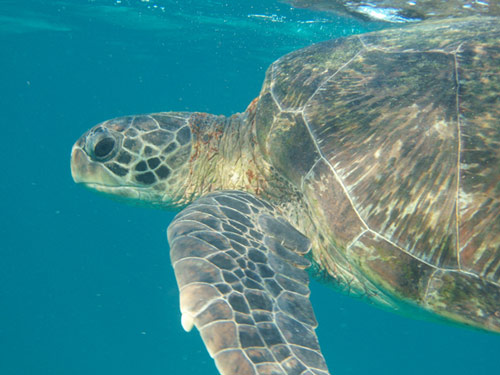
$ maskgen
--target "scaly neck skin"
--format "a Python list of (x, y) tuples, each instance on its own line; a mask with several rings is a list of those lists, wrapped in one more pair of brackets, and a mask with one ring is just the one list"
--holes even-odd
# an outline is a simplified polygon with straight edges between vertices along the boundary
[(212, 191), (221, 190), (244, 190), (259, 196), (266, 189), (269, 183), (270, 167), (261, 157), (254, 133), (253, 125), (254, 111), (248, 109), (246, 112), (228, 117), (197, 113), (193, 114), (190, 121), (191, 130), (193, 135), (191, 157), (189, 163), (189, 173), (185, 185), (185, 200), (187, 204), (195, 199)]

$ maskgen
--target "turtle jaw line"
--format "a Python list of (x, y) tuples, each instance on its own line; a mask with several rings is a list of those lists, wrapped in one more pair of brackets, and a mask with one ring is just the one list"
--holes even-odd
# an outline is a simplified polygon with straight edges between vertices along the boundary
[(109, 185), (100, 183), (92, 182), (79, 182), (87, 188), (103, 193), (110, 194), (114, 196), (126, 198), (136, 199), (140, 199), (147, 194), (143, 194), (149, 190), (146, 187), (130, 185)]
[(146, 187), (130, 185), (109, 185), (93, 182), (78, 182), (84, 187), (100, 194), (106, 195), (107, 197), (119, 202), (129, 204), (136, 206), (143, 206), (152, 207), (163, 206), (165, 205), (151, 190)]

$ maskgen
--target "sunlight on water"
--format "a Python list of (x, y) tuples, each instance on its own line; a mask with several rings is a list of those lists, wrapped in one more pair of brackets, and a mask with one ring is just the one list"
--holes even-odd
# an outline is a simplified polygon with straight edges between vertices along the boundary
[(150, 1), (138, 0), (134, 1), (118, 0), (111, 1), (101, 0), (93, 0), (65, 1), (57, 0), (49, 3), (36, 1), (31, 1), (30, 7), (18, 7), (15, 2), (9, 1), (0, 4), (3, 21), (0, 25), (2, 32), (29, 32), (37, 29), (44, 30), (67, 31), (78, 26), (74, 23), (96, 20), (125, 28), (168, 32), (186, 30), (192, 28), (199, 29), (205, 27), (255, 32), (260, 31), (290, 37), (309, 39), (327, 38), (336, 35), (346, 35), (362, 32), (375, 25), (370, 26), (355, 20), (345, 20), (334, 15), (293, 8), (287, 5), (265, 1), (254, 1), (249, 4), (241, 2), (208, 1), (204, 3), (195, 0), (177, 1)]

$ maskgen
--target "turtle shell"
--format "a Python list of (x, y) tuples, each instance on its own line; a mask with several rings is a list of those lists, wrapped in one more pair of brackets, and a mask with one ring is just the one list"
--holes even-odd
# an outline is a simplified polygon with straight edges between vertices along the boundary
[(303, 193), (314, 221), (330, 245), (315, 254), (315, 259), (334, 277), (340, 272), (334, 265), (340, 265), (396, 300), (409, 302), (449, 319), (500, 332), (500, 22), (494, 18), (470, 18), (461, 20), (429, 21), (399, 29), (391, 29), (321, 43), (287, 55), (275, 62), (268, 70), (256, 111), (256, 130), (258, 141), (265, 158)]

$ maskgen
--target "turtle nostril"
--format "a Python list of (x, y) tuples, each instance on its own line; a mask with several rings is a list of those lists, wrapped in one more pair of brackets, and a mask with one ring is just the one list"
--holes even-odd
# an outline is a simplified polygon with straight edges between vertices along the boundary
[(107, 137), (102, 139), (95, 145), (94, 152), (95, 156), (99, 158), (103, 158), (110, 154), (112, 151), (114, 147), (115, 143), (114, 139), (110, 137)]

